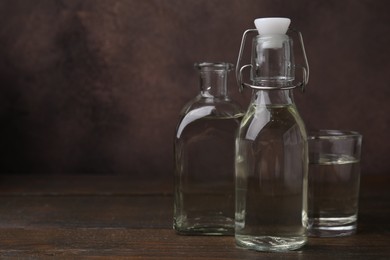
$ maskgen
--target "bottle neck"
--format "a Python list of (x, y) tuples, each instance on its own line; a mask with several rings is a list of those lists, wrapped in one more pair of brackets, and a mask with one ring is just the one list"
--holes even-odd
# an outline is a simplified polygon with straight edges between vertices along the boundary
[(213, 98), (228, 99), (227, 79), (228, 71), (232, 68), (232, 64), (220, 63), (201, 63), (198, 67), (200, 75), (200, 84), (201, 96), (205, 98)]
[(291, 87), (294, 79), (295, 70), (294, 69), (294, 58), (292, 48), (292, 40), (286, 35), (269, 35), (263, 36), (259, 35), (253, 39), (251, 80), (253, 85), (265, 87), (272, 87), (276, 88)]
[(294, 104), (293, 91), (290, 89), (279, 89), (275, 90), (253, 90), (252, 99), (252, 103), (253, 103), (260, 106), (285, 106)]

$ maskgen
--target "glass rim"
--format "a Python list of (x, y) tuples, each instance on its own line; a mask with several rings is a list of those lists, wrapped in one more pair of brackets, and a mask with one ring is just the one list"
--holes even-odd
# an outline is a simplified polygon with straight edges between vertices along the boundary
[(198, 62), (194, 64), (194, 67), (198, 69), (211, 69), (211, 70), (215, 69), (226, 70), (228, 71), (234, 69), (234, 65), (232, 63), (224, 62)]
[(362, 136), (359, 132), (355, 131), (345, 130), (326, 130), (323, 129), (319, 130), (314, 130), (308, 131), (308, 140), (327, 139), (339, 139), (358, 138), (356, 139), (362, 138)]

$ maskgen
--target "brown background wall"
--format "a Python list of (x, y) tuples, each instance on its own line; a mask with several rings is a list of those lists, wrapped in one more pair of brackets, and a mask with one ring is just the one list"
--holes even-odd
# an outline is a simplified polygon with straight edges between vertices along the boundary
[[(198, 79), (192, 64), (196, 61), (227, 61), (235, 64), (243, 30), (253, 27), (254, 18), (268, 16), (284, 16), (292, 18), (293, 26), (303, 32), (311, 69), (309, 90), (303, 95), (296, 91), (296, 102), (308, 128), (354, 129), (364, 134), (363, 174), (389, 173), (390, 86), (388, 78), (390, 71), (390, 28), (389, 1), (385, 0), (298, 0), (294, 1), (270, 0), (251, 1), (233, 0), (127, 0), (100, 0), (46, 1), (2, 0), (0, 4), (0, 138), (0, 173), (107, 174), (130, 174), (148, 178), (154, 176), (170, 178), (172, 174), (172, 143), (174, 130), (181, 107), (198, 92)], [(248, 94), (239, 97), (244, 104)], [(231, 88), (236, 88), (232, 81)]]

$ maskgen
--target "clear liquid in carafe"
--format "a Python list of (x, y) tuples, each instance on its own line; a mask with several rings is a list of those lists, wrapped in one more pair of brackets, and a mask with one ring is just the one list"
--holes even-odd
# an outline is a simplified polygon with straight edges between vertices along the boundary
[(194, 120), (187, 118), (187, 124), (183, 121), (183, 130), (180, 134), (180, 138), (176, 139), (175, 149), (176, 163), (176, 181), (177, 185), (176, 194), (174, 224), (175, 228), (179, 233), (192, 234), (227, 235), (234, 235), (234, 149), (236, 133), (242, 117), (242, 113), (232, 116), (222, 116), (216, 117), (208, 116), (200, 119)]

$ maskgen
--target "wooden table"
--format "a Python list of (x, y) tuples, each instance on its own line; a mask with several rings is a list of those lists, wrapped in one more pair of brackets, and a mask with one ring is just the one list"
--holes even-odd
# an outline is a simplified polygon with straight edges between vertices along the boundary
[(172, 208), (173, 204), (172, 185), (171, 181), (134, 181), (130, 177), (118, 176), (54, 176), (0, 176), (0, 258), (39, 258), (52, 257), (66, 259), (93, 257), (104, 259), (120, 258), (127, 259), (316, 259), (390, 259), (390, 176), (363, 176), (361, 184), (361, 192), (358, 233), (354, 236), (339, 238), (310, 238), (308, 244), (302, 250), (284, 253), (264, 253), (237, 248), (232, 237), (178, 236), (172, 229)]

